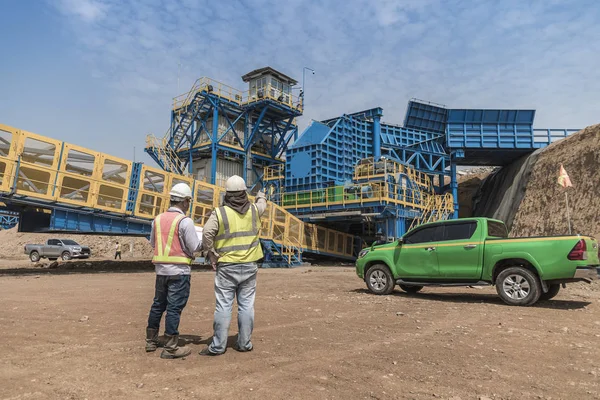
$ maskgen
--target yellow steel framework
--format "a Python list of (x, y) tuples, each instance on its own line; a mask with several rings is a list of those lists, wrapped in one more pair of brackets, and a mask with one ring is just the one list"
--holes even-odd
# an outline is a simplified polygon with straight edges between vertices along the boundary
[[(204, 225), (213, 209), (221, 205), (225, 189), (220, 187), (185, 176), (167, 172), (142, 164), (139, 181), (130, 182), (133, 163), (129, 161), (4, 125), (0, 124), (0, 194), (22, 196), (47, 202), (50, 206), (56, 203), (109, 212), (114, 214), (150, 220), (160, 213), (166, 211), (169, 205), (169, 190), (175, 183), (186, 182), (193, 188), (193, 197), (189, 215), (199, 227)], [(319, 227), (303, 222), (278, 205), (268, 202), (268, 207), (262, 218), (261, 238), (281, 245), (287, 256), (305, 251), (347, 257), (353, 257), (353, 236), (343, 233)], [(127, 206), (131, 184), (137, 195), (132, 207)]]
[(372, 157), (361, 160), (355, 167), (353, 177), (354, 181), (359, 182), (365, 180), (373, 180), (382, 179), (389, 175), (393, 176), (398, 183), (398, 177), (402, 175), (406, 176), (421, 188), (429, 192), (433, 192), (431, 177), (427, 174), (393, 160), (382, 158), (381, 160), (375, 161)]
[[(336, 206), (361, 206), (375, 202), (382, 204), (391, 204), (420, 211), (420, 217), (413, 220), (411, 227), (421, 224), (450, 218), (453, 212), (453, 196), (449, 193), (438, 195), (434, 193), (431, 179), (428, 175), (412, 168), (391, 160), (383, 160), (376, 162), (371, 158), (363, 160), (355, 166), (354, 180), (359, 183), (349, 186), (337, 186), (319, 190), (313, 190), (285, 193), (283, 200), (283, 206), (287, 209), (308, 209)], [(386, 175), (393, 175), (395, 183), (391, 183), (386, 179)], [(415, 184), (409, 184), (399, 176), (404, 175)]]
[(437, 221), (449, 219), (454, 212), (454, 205), (452, 193), (448, 193), (441, 195), (429, 196), (425, 201), (421, 216), (418, 218), (413, 220), (409, 230), (413, 229), (415, 227), (425, 223), (435, 222)]

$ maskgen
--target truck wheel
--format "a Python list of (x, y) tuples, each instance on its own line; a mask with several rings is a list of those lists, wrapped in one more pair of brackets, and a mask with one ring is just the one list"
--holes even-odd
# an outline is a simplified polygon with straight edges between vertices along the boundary
[(499, 295), (504, 302), (510, 305), (517, 306), (529, 306), (537, 302), (542, 291), (539, 280), (535, 274), (523, 267), (511, 267), (501, 271), (496, 280), (496, 288)]
[(377, 295), (385, 295), (389, 294), (393, 291), (395, 284), (393, 277), (388, 267), (381, 264), (379, 264), (374, 266), (369, 269), (365, 278), (366, 283), (369, 290), (373, 293)]
[(32, 251), (30, 254), (30, 260), (33, 262), (38, 262), (40, 260), (40, 256), (38, 252), (36, 251)]
[(62, 253), (61, 258), (63, 261), (67, 261), (71, 259), (71, 254), (67, 251), (66, 251)]
[(553, 298), (559, 293), (560, 289), (560, 284), (550, 284), (548, 287), (548, 292), (546, 293), (541, 293), (540, 298), (540, 300), (549, 300)]
[(404, 291), (411, 294), (416, 293), (422, 290), (423, 288), (423, 286), (411, 286), (400, 284), (399, 287)]

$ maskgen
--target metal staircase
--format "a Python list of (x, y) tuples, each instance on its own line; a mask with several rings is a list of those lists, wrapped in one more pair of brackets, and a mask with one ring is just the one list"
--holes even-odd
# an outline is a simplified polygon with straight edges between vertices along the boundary
[(155, 162), (165, 171), (186, 175), (186, 171), (183, 171), (182, 167), (183, 163), (169, 143), (167, 137), (160, 139), (152, 135), (148, 135), (146, 139), (146, 151)]
[(410, 230), (422, 224), (451, 219), (454, 212), (454, 202), (452, 194), (447, 193), (444, 195), (431, 195), (427, 196), (424, 203), (424, 207), (419, 218), (414, 218), (409, 229)]
[(296, 246), (291, 245), (282, 245), (275, 243), (273, 240), (263, 239), (261, 241), (265, 258), (262, 264), (263, 267), (292, 267), (302, 265), (302, 249)]

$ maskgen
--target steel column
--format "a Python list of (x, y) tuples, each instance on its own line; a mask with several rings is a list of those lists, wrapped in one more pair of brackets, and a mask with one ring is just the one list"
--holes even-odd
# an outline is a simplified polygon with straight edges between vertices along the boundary
[(218, 133), (218, 118), (219, 114), (218, 105), (218, 100), (215, 99), (215, 104), (213, 104), (213, 115), (212, 140), (211, 163), (211, 184), (216, 184), (217, 155)]
[(451, 160), (451, 189), (453, 197), (454, 207), (454, 214), (453, 218), (456, 219), (458, 218), (458, 211), (459, 207), (458, 200), (458, 194), (457, 171), (457, 166), (455, 162)]
[(377, 161), (381, 156), (381, 128), (380, 121), (381, 115), (375, 115), (373, 119), (373, 156)]

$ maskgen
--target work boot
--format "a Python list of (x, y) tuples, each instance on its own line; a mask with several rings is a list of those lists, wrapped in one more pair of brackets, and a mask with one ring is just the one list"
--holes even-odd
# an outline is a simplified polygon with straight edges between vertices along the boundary
[(240, 347), (239, 346), (236, 342), (233, 346), (234, 350), (235, 350), (239, 352), (251, 352), (253, 350), (253, 346), (251, 345), (252, 346), (248, 349), (244, 349)]
[(178, 345), (179, 335), (173, 335), (173, 336), (165, 334), (166, 342), (163, 350), (160, 357), (164, 359), (172, 359), (185, 357), (191, 354), (191, 349), (184, 346), (180, 347)]
[(220, 353), (214, 353), (211, 351), (210, 351), (209, 347), (207, 347), (205, 348), (199, 352), (200, 355), (207, 356), (218, 356), (223, 354), (226, 352)]
[(159, 345), (158, 333), (158, 329), (148, 328), (146, 330), (146, 352), (152, 352), (156, 351), (156, 350)]

